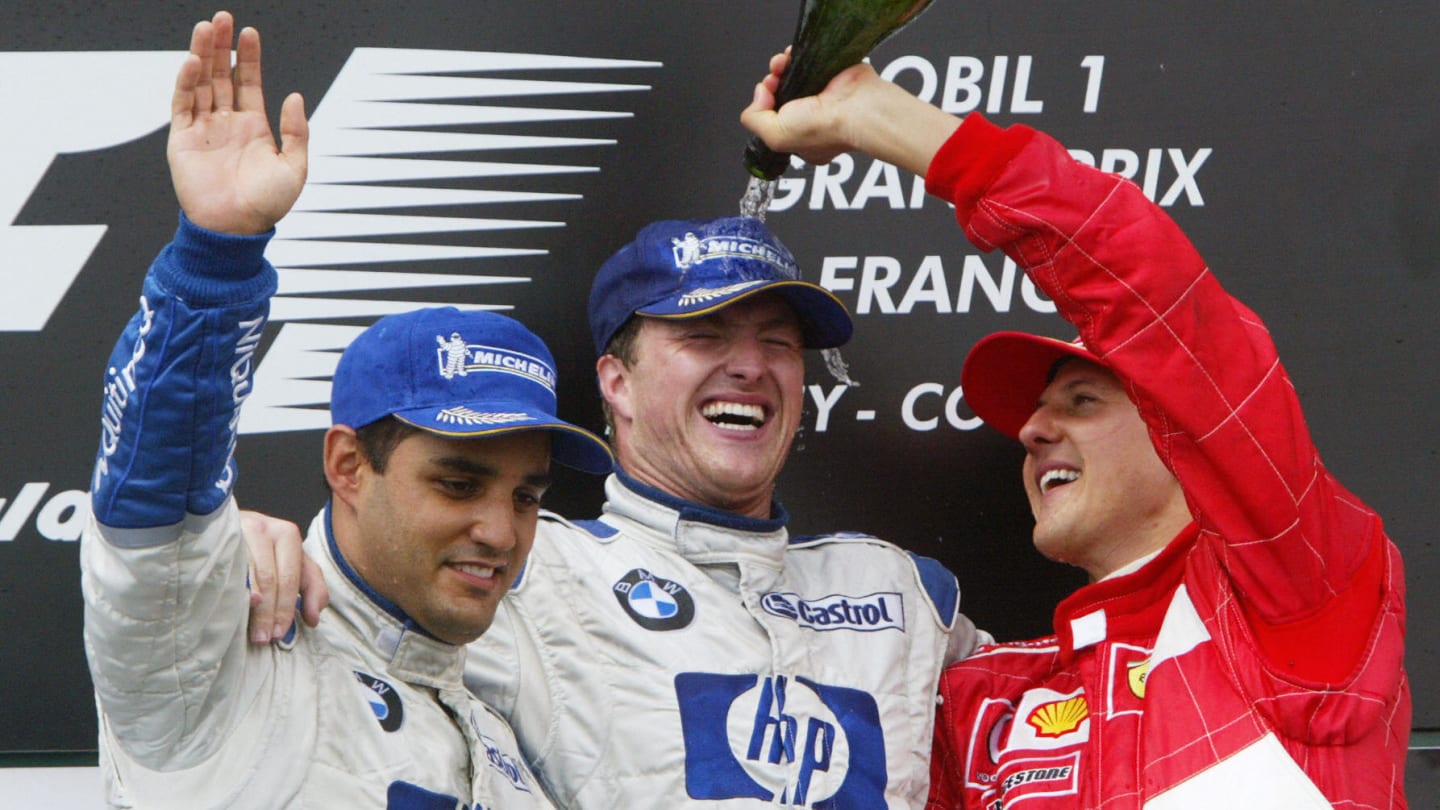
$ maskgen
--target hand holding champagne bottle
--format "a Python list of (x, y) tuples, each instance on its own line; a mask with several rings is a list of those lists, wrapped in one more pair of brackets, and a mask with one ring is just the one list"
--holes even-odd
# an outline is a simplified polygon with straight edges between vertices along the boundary
[[(813, 95), (822, 90), (838, 73), (863, 59), (870, 51), (921, 13), (933, 0), (802, 0), (797, 28), (792, 42), (790, 63), (776, 92), (776, 108), (792, 99)], [(774, 151), (758, 138), (752, 138), (745, 151), (744, 164), (753, 176), (767, 181), (777, 179), (789, 165), (789, 154)]]
[[(768, 74), (757, 84), (751, 102), (741, 114), (741, 123), (761, 142), (778, 152), (795, 154), (813, 165), (824, 165), (842, 153), (856, 151), (922, 177), (926, 174), (931, 158), (963, 120), (917, 98), (902, 87), (880, 77), (870, 65), (861, 62), (844, 69), (816, 95), (796, 98), (780, 109), (775, 96), (790, 59), (785, 52), (771, 57)], [(752, 176), (751, 185), (775, 186)]]

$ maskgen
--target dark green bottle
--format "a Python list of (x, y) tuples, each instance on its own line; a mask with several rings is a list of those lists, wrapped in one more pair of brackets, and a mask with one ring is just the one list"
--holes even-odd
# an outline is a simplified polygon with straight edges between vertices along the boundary
[[(798, 24), (792, 43), (791, 59), (777, 93), (777, 107), (790, 100), (819, 93), (836, 74), (860, 61), (880, 43), (911, 21), (927, 7), (932, 0), (802, 0)], [(789, 154), (774, 152), (757, 137), (752, 137), (745, 151), (744, 164), (751, 174), (763, 180), (774, 180), (784, 173), (789, 164)]]

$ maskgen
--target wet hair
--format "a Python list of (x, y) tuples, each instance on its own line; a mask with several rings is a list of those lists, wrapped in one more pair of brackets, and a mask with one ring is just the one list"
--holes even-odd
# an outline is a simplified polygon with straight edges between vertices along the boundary
[(615, 333), (607, 345), (604, 353), (616, 356), (628, 367), (635, 361), (635, 344), (644, 321), (641, 317), (631, 316)]
[[(604, 355), (613, 355), (628, 369), (633, 366), (636, 358), (636, 344), (643, 325), (644, 318), (632, 315), (612, 336), (604, 351)], [(602, 396), (601, 400), (606, 435), (614, 443), (614, 431), (613, 412), (607, 400)]]

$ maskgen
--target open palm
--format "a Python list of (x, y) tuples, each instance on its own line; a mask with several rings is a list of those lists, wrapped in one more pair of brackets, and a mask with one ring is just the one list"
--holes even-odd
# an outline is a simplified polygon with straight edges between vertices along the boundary
[(178, 74), (172, 104), (172, 122), (167, 150), (172, 180), (182, 209), (193, 223), (216, 232), (254, 235), (268, 230), (289, 211), (304, 185), (307, 163), (308, 127), (300, 95), (291, 93), (282, 106), (280, 122), (282, 148), (277, 150), (264, 105), (259, 34), (252, 27), (240, 31), (234, 75), (230, 70), (233, 18), (226, 12), (219, 12), (212, 21), (197, 24), (192, 34), (190, 53)]

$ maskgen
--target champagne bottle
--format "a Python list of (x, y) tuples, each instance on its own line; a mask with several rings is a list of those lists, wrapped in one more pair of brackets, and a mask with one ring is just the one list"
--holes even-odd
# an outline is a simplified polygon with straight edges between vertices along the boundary
[[(802, 0), (796, 32), (793, 39), (790, 62), (781, 80), (776, 99), (777, 108), (792, 99), (813, 95), (821, 91), (836, 74), (863, 59), (870, 51), (921, 13), (933, 0)], [(789, 154), (775, 152), (757, 137), (752, 137), (745, 151), (744, 164), (753, 176), (767, 181), (777, 179), (789, 165)]]

